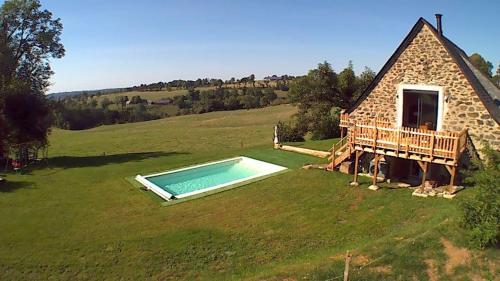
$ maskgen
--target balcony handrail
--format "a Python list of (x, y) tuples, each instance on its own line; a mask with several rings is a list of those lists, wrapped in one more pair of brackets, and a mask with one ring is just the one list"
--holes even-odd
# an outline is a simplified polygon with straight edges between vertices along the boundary
[(377, 149), (385, 149), (394, 151), (397, 155), (404, 154), (407, 156), (411, 153), (429, 157), (431, 161), (435, 158), (447, 159), (457, 163), (461, 154), (465, 149), (467, 141), (467, 128), (459, 132), (447, 131), (436, 131), (424, 129), (407, 127), (393, 127), (391, 123), (388, 119), (380, 118), (364, 121), (349, 121), (347, 113), (340, 116), (343, 124), (348, 124), (351, 146), (359, 145), (370, 148), (374, 151)]

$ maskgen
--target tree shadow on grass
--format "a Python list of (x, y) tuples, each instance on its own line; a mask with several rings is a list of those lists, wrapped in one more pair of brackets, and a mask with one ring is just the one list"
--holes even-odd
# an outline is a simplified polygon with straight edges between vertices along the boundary
[(119, 164), (129, 162), (135, 162), (144, 160), (154, 158), (178, 155), (187, 154), (190, 153), (178, 152), (140, 152), (136, 153), (115, 154), (109, 155), (87, 156), (62, 156), (50, 158), (48, 163), (48, 167), (57, 168), (70, 168), (93, 167), (97, 167), (112, 164)]
[(12, 192), (18, 189), (25, 188), (32, 188), (34, 185), (31, 183), (22, 181), (20, 182), (7, 181), (3, 181), (1, 182), (0, 183), (0, 193), (3, 193)]

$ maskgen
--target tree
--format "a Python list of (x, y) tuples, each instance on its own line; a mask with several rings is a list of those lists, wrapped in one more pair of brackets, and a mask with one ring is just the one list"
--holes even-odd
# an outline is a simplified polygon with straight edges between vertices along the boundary
[(276, 99), (277, 99), (277, 94), (271, 89), (265, 89), (261, 98), (260, 103), (262, 106), (266, 106), (270, 104)]
[(106, 97), (105, 97), (100, 101), (100, 105), (102, 109), (106, 109), (113, 103)]
[(352, 98), (357, 89), (356, 80), (356, 76), (353, 69), (353, 65), (351, 61), (349, 61), (348, 67), (343, 70), (343, 71), (339, 73), (338, 78), (338, 84), (340, 95), (341, 100), (339, 101), (340, 107), (344, 108), (348, 108), (351, 104)]
[(497, 68), (496, 73), (492, 78), (493, 83), (499, 88), (500, 88), (500, 62)]
[(92, 108), (96, 108), (98, 104), (97, 100), (92, 98), (89, 103), (90, 107)]
[(143, 99), (138, 95), (137, 96), (133, 96), (130, 101), (131, 104), (139, 104), (143, 103)]
[(115, 102), (116, 104), (120, 104), (121, 106), (122, 111), (124, 109), (126, 105), (129, 100), (128, 96), (119, 96), (115, 98)]
[(2, 129), (0, 137), (11, 142), (28, 142), (37, 141), (45, 144), (50, 125), (50, 111), (44, 93), (49, 83), (49, 79), (52, 73), (49, 62), (50, 58), (61, 58), (65, 51), (60, 39), (62, 28), (60, 19), (52, 19), (52, 13), (46, 10), (41, 10), (40, 0), (12, 0), (4, 2), (0, 9), (0, 121)]
[(249, 80), (252, 84), (252, 87), (255, 88), (255, 76), (256, 75), (252, 74), (248, 77), (248, 82)]
[(244, 88), (246, 88), (246, 85), (248, 81), (248, 78), (246, 77), (242, 78), (241, 78), (239, 82), (239, 84), (244, 83)]
[(490, 79), (492, 76), (492, 71), (493, 67), (492, 63), (484, 59), (480, 54), (476, 53), (473, 53), (469, 58), (470, 62), (479, 70)]
[(12, 65), (3, 73), (7, 79), (15, 77), (29, 84), (33, 91), (41, 93), (46, 89), (49, 84), (48, 80), (53, 73), (50, 67), (49, 58), (60, 58), (64, 56), (65, 50), (60, 40), (60, 36), (63, 28), (59, 18), (55, 19), (52, 18), (52, 13), (46, 10), (41, 10), (41, 5), (39, 0), (11, 0), (4, 3), (1, 8), (0, 12), (2, 33), (4, 35), (0, 44), (8, 46), (12, 52), (13, 58)]
[(17, 81), (12, 83), (7, 87), (3, 87), (0, 93), (3, 97), (3, 110), (2, 115), (4, 122), (4, 128), (7, 132), (6, 136), (9, 143), (24, 143), (36, 141), (40, 143), (45, 143), (51, 123), (50, 112), (48, 103), (44, 96), (39, 94), (34, 94), (28, 85), (22, 82)]
[(500, 152), (493, 149), (486, 143), (483, 152), (485, 159), (484, 163), (476, 163), (474, 168), (477, 169), (465, 180), (474, 185), (472, 197), (467, 197), (462, 203), (462, 225), (467, 231), (467, 235), (472, 246), (479, 248), (484, 248), (489, 245), (494, 245), (500, 240), (500, 195), (499, 191), (500, 183)]
[(259, 97), (251, 95), (244, 95), (240, 97), (240, 102), (243, 107), (243, 108), (247, 109), (256, 108), (260, 106), (260, 101)]
[(376, 73), (368, 67), (365, 66), (364, 70), (357, 78), (357, 89), (352, 98), (353, 103), (356, 101), (367, 88), (371, 82), (372, 82), (376, 75)]
[(290, 100), (295, 103), (299, 103), (299, 107), (306, 109), (318, 103), (326, 103), (332, 106), (335, 105), (339, 105), (339, 100), (338, 79), (337, 75), (333, 70), (328, 62), (319, 63), (317, 68), (309, 71), (310, 72), (306, 76), (298, 78), (291, 84), (289, 95)]
[[(375, 77), (375, 73), (368, 68), (358, 77), (356, 76), (351, 62), (339, 75), (334, 71), (329, 63), (325, 61), (324, 63), (320, 63), (316, 69), (310, 70), (306, 76), (295, 78), (290, 84), (290, 88), (288, 95), (291, 102), (298, 104), (297, 122), (294, 124), (305, 127), (307, 131), (311, 132), (314, 139), (332, 138), (338, 133), (338, 122), (339, 108), (348, 108), (359, 95)], [(304, 128), (298, 131), (304, 131)]]
[(221, 79), (219, 79), (215, 81), (215, 84), (218, 89), (221, 89), (224, 84), (223, 80)]
[(200, 92), (197, 90), (189, 90), (186, 96), (186, 97), (189, 101), (194, 102), (200, 100)]

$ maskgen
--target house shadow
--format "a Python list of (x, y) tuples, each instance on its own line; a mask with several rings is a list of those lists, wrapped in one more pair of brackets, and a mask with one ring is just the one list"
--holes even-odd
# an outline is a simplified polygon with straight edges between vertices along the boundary
[(153, 158), (172, 156), (176, 155), (189, 154), (184, 152), (140, 152), (134, 153), (114, 154), (108, 155), (86, 156), (61, 156), (49, 158), (47, 166), (53, 168), (61, 168), (65, 169), (70, 168), (96, 167), (113, 164), (119, 164), (129, 162), (135, 162)]

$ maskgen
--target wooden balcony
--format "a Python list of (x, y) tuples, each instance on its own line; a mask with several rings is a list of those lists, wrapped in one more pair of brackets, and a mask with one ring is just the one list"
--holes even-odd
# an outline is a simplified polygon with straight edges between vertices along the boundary
[(441, 131), (437, 131), (405, 127), (392, 127), (390, 121), (379, 118), (372, 120), (357, 122), (350, 122), (348, 118), (344, 115), (342, 124), (348, 128), (348, 140), (349, 144), (353, 150), (362, 150), (368, 152), (422, 161), (457, 166), (461, 153), (465, 150), (467, 139), (467, 128), (459, 132)]
[[(467, 139), (467, 128), (459, 132), (441, 131), (437, 131), (405, 127), (393, 127), (391, 122), (387, 119), (379, 118), (358, 122), (349, 119), (348, 114), (341, 114), (340, 123), (341, 130), (347, 127), (347, 143), (342, 147), (350, 152), (341, 155), (346, 158), (351, 154), (356, 152), (356, 162), (363, 152), (375, 153), (375, 162), (383, 155), (391, 156), (399, 158), (403, 158), (417, 161), (423, 172), (423, 181), (428, 168), (428, 163), (435, 163), (445, 165), (451, 176), (450, 186), (453, 182), (460, 157), (466, 147)], [(331, 167), (332, 169), (345, 159), (338, 158), (334, 152)], [(355, 168), (357, 174), (357, 164)]]
[(354, 148), (354, 150), (363, 150), (369, 152), (403, 158), (455, 166), (457, 165), (461, 154), (465, 149), (467, 138), (467, 128), (459, 132), (435, 131), (404, 127), (398, 128), (391, 128), (359, 122), (352, 125), (349, 129), (350, 143)]

